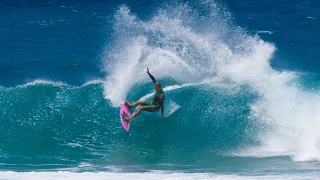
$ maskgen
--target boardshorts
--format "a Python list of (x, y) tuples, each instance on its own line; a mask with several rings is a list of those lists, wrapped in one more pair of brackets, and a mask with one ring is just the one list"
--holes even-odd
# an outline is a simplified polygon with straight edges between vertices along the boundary
[(141, 106), (144, 107), (144, 111), (151, 112), (155, 112), (159, 110), (160, 108), (160, 106), (158, 106), (152, 102), (143, 102), (142, 101)]

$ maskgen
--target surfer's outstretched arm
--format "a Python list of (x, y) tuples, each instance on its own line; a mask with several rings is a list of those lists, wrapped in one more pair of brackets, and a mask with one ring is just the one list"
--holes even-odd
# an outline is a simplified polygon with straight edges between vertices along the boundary
[(147, 73), (152, 80), (154, 84), (156, 84), (156, 80), (150, 73), (148, 67), (147, 69)]
[(164, 106), (161, 106), (161, 111), (163, 119), (165, 117), (164, 114)]

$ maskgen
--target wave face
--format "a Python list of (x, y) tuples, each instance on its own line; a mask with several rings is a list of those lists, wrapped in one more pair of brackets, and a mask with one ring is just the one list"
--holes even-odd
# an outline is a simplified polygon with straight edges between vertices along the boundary
[[(103, 97), (104, 88), (102, 80), (76, 87), (60, 83), (38, 81), (17, 87), (1, 89), (1, 110), (5, 113), (1, 114), (1, 157), (5, 160), (1, 167), (19, 167), (27, 166), (27, 169), (42, 168), (64, 168), (76, 166), (82, 169), (97, 167), (109, 170), (109, 166), (140, 165), (147, 165), (158, 164), (159, 168), (168, 162), (173, 166), (188, 165), (206, 157), (212, 160), (218, 158), (222, 151), (230, 150), (236, 147), (242, 142), (249, 142), (247, 131), (251, 129), (248, 121), (244, 120), (250, 113), (248, 105), (237, 107), (240, 102), (247, 104), (256, 97), (251, 95), (246, 87), (234, 87), (218, 82), (208, 85), (168, 86), (166, 93), (168, 98), (165, 111), (167, 117), (164, 121), (158, 113), (150, 114), (145, 113), (133, 122), (129, 135), (122, 128), (119, 121), (119, 108), (114, 106)], [(203, 165), (209, 165), (211, 160), (207, 160)], [(202, 157), (197, 156), (198, 152), (203, 152)], [(190, 97), (190, 93), (198, 95)], [(214, 98), (214, 102), (210, 98)]]
[[(295, 161), (320, 160), (319, 133), (317, 126), (320, 122), (318, 109), (319, 93), (315, 90), (311, 90), (303, 83), (307, 78), (293, 72), (275, 70), (269, 64), (276, 48), (274, 44), (262, 40), (257, 36), (253, 36), (232, 23), (232, 17), (227, 10), (211, 1), (200, 1), (196, 3), (174, 3), (159, 9), (151, 18), (141, 19), (131, 12), (129, 7), (123, 5), (115, 12), (113, 23), (113, 42), (106, 46), (103, 58), (103, 69), (107, 76), (102, 80), (91, 81), (81, 86), (74, 86), (63, 83), (38, 80), (21, 86), (0, 88), (0, 137), (0, 157), (4, 160), (0, 165), (1, 169), (65, 169), (77, 167), (82, 170), (98, 171), (103, 170), (118, 171), (146, 171), (150, 169), (177, 169), (195, 171), (200, 168), (222, 169), (226, 171), (232, 171), (228, 167), (238, 167), (243, 170), (255, 168), (255, 161), (266, 162), (259, 165), (267, 167), (281, 160), (288, 164), (288, 157)], [(165, 109), (166, 119), (162, 119), (159, 113), (144, 113), (132, 122), (130, 133), (125, 133), (119, 122), (119, 107), (124, 100), (134, 101), (151, 98), (153, 90), (152, 84), (145, 72), (147, 65), (155, 77), (165, 86), (166, 98)], [(257, 160), (256, 157), (266, 157), (262, 160)], [(274, 160), (274, 156), (285, 156)]]

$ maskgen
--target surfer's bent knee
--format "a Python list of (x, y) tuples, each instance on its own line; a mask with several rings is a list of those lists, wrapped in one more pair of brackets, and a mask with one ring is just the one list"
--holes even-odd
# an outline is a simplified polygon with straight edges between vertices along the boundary
[(143, 106), (139, 108), (139, 111), (144, 111), (145, 109)]

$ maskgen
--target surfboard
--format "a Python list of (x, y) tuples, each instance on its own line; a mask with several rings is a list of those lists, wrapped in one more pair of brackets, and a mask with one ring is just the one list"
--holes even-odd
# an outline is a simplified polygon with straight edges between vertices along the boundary
[(125, 119), (122, 118), (123, 114), (125, 114), (125, 115), (130, 117), (131, 115), (131, 114), (128, 107), (125, 105), (125, 102), (123, 102), (120, 109), (120, 121), (124, 129), (128, 132), (129, 132), (130, 127), (130, 123), (127, 123)]

